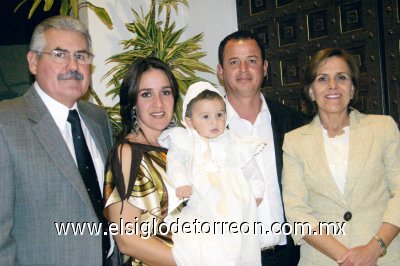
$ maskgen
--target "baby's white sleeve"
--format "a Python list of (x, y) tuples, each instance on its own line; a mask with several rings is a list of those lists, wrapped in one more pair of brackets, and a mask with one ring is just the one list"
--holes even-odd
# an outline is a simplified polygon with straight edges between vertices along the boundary
[(193, 147), (192, 140), (187, 130), (181, 127), (176, 127), (165, 130), (158, 139), (158, 141), (162, 147), (168, 148), (167, 159), (167, 164), (166, 168), (167, 176), (167, 181), (175, 188), (185, 185), (190, 185), (189, 175), (190, 163), (191, 159), (190, 155)]
[(171, 182), (172, 186), (175, 188), (186, 185), (191, 185), (188, 174), (189, 174), (188, 168), (189, 162), (189, 155), (186, 150), (181, 149), (177, 146), (172, 143), (168, 151), (167, 156), (167, 177)]

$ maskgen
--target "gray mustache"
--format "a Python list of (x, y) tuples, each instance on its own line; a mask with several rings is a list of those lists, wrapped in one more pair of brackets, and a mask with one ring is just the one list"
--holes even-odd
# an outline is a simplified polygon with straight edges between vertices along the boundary
[(71, 70), (64, 74), (59, 74), (57, 77), (58, 80), (70, 80), (74, 79), (75, 80), (83, 80), (84, 78), (82, 74), (77, 71)]

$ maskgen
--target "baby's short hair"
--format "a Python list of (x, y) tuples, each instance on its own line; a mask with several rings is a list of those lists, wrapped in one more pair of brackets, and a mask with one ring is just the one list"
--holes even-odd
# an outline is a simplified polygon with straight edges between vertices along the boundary
[(201, 100), (212, 100), (217, 99), (224, 103), (225, 109), (226, 107), (226, 105), (224, 100), (222, 96), (216, 92), (208, 90), (204, 90), (194, 98), (188, 103), (185, 115), (185, 117), (189, 117), (190, 118), (192, 116), (193, 106), (198, 102)]

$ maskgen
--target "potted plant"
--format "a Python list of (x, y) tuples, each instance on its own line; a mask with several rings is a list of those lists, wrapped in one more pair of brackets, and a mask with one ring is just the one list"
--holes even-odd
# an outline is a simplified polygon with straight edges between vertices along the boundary
[[(107, 86), (112, 87), (106, 93), (107, 96), (111, 95), (115, 98), (119, 93), (122, 79), (129, 66), (137, 59), (149, 56), (157, 57), (167, 63), (171, 68), (178, 82), (181, 97), (186, 94), (188, 86), (197, 81), (204, 80), (196, 75), (196, 71), (213, 73), (212, 69), (199, 60), (207, 54), (201, 50), (201, 43), (203, 37), (202, 33), (182, 41), (180, 39), (186, 28), (176, 29), (175, 21), (171, 23), (171, 12), (173, 8), (177, 14), (177, 5), (182, 4), (188, 6), (188, 0), (152, 0), (150, 9), (146, 15), (141, 9), (141, 15), (133, 9), (134, 18), (133, 22), (126, 24), (126, 28), (133, 34), (131, 38), (121, 42), (125, 51), (109, 58), (106, 63), (115, 63), (114, 67), (106, 73), (103, 79), (109, 78)], [(112, 107), (105, 107), (111, 117), (116, 133), (120, 130), (119, 103)], [(178, 120), (181, 119), (182, 102), (180, 98), (176, 113)], [(159, 18), (165, 9), (165, 20), (163, 21)], [(96, 101), (101, 104), (96, 94), (94, 94)]]

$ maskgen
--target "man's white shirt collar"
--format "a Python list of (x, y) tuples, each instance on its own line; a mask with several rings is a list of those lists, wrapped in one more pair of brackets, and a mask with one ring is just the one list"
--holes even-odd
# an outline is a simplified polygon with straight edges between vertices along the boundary
[(57, 101), (44, 92), (40, 87), (36, 81), (34, 84), (35, 88), (40, 97), (43, 101), (49, 111), (55, 122), (60, 129), (64, 130), (64, 129), (66, 125), (69, 112), (70, 109), (75, 109), (79, 112), (77, 106), (76, 102), (72, 108), (69, 108), (66, 106)]
[[(225, 98), (227, 113), (227, 119), (228, 123), (236, 119), (241, 119), (239, 115), (236, 111), (232, 106), (229, 101), (227, 97)], [(266, 117), (269, 124), (271, 121), (271, 116), (265, 99), (263, 95), (260, 92), (260, 98), (262, 102), (261, 109), (259, 114), (261, 114), (266, 115)]]

